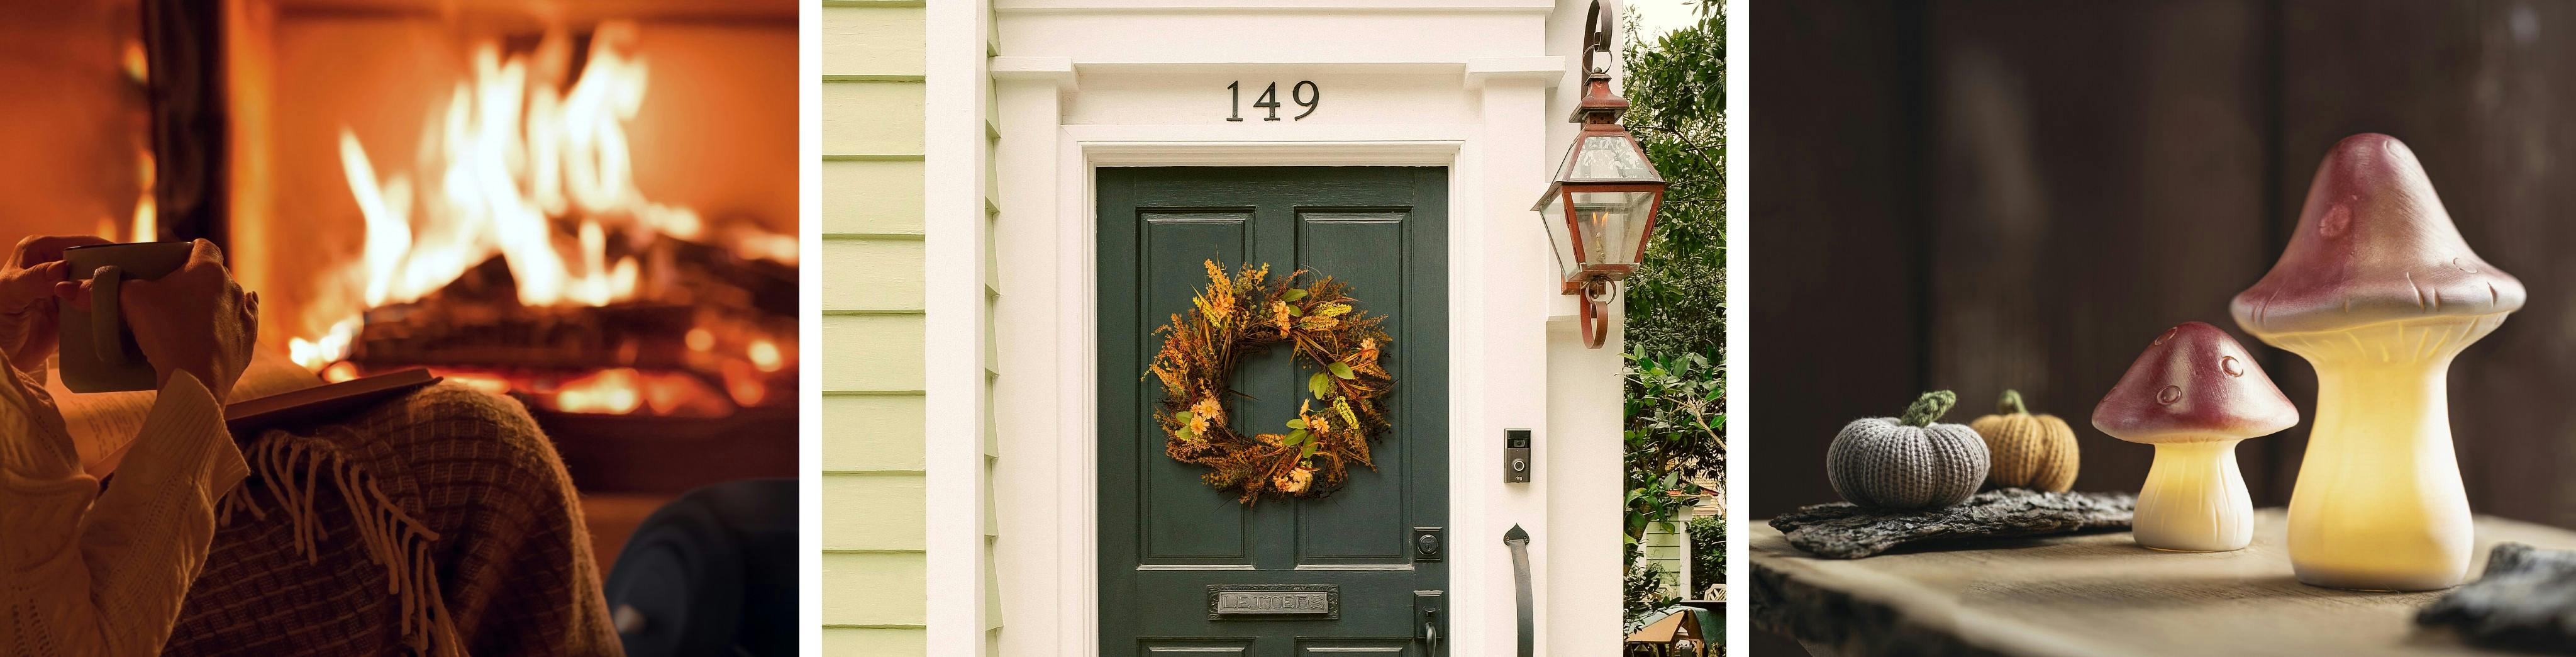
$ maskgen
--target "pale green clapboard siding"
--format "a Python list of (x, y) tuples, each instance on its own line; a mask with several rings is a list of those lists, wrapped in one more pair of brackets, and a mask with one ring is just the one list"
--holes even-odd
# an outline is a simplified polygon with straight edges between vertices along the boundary
[(923, 162), (916, 160), (836, 160), (821, 163), (822, 232), (828, 235), (864, 235), (920, 237), (923, 232), (924, 203)]
[(924, 153), (923, 83), (904, 81), (826, 81), (821, 84), (821, 108), (822, 154), (828, 159), (919, 159)]
[(923, 384), (923, 317), (918, 314), (856, 315), (827, 315), (821, 319), (824, 331), (822, 388), (827, 395), (838, 392), (920, 391)]
[(826, 239), (821, 245), (821, 259), (827, 272), (835, 272), (824, 287), (821, 302), (824, 312), (880, 312), (895, 311), (918, 312), (923, 308), (924, 270), (923, 242), (919, 240), (889, 239)]
[(924, 398), (917, 394), (892, 395), (826, 396), (821, 399), (821, 423), (831, 434), (822, 454), (820, 467), (823, 472), (860, 472), (921, 471), (924, 466)]
[(837, 656), (927, 655), (925, 630), (916, 628), (861, 628), (828, 626), (823, 629), (820, 648), (822, 654)]
[[(924, 547), (924, 518), (925, 484), (919, 474), (868, 474), (834, 473), (824, 477), (821, 483), (821, 498), (826, 509), (875, 509), (881, 512), (857, 513), (826, 513), (821, 521), (821, 544), (825, 551), (922, 551)], [(906, 513), (885, 510), (911, 510)]]
[(1660, 565), (1666, 574), (1664, 590), (1669, 594), (1687, 598), (1691, 596), (1680, 588), (1682, 575), (1687, 567), (1683, 545), (1684, 540), (1677, 523), (1665, 522), (1649, 523), (1643, 542), (1645, 560), (1650, 563)]
[(820, 615), (824, 626), (859, 627), (917, 627), (925, 624), (925, 556), (917, 552), (904, 553), (826, 552), (821, 557), (819, 590), (825, 592), (820, 603)]
[(830, 80), (863, 79), (890, 79), (919, 80), (923, 73), (923, 9), (918, 7), (827, 6), (821, 11), (821, 72)]

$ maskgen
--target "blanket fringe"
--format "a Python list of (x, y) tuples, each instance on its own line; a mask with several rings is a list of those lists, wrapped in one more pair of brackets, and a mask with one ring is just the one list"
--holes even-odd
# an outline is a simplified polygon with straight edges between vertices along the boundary
[[(294, 547), (312, 563), (319, 563), (318, 542), (323, 530), (314, 512), (316, 487), (326, 478), (348, 507), (353, 527), (370, 560), (387, 569), (389, 594), (396, 596), (402, 610), (402, 636), (415, 654), (447, 656), (463, 654), (439, 587), (436, 566), (429, 549), (440, 536), (391, 500), (378, 485), (378, 479), (343, 454), (337, 444), (322, 438), (270, 432), (255, 440), (245, 452), (254, 474), (219, 501), (217, 523), (228, 525), (238, 512), (248, 512), (254, 520), (267, 521), (268, 514), (249, 492), (252, 480), (262, 482), (276, 508), (289, 520)], [(324, 429), (353, 443), (359, 436), (344, 426)]]

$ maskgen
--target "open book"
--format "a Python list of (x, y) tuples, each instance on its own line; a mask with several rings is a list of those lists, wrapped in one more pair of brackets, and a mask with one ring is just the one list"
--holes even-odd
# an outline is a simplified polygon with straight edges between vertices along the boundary
[[(48, 372), (47, 388), (63, 416), (85, 470), (93, 476), (103, 477), (112, 471), (140, 430), (157, 394), (153, 391), (73, 393), (62, 386), (59, 372)], [(317, 375), (281, 357), (262, 352), (255, 355), (230, 395), (230, 399), (249, 400), (320, 386), (324, 383)]]

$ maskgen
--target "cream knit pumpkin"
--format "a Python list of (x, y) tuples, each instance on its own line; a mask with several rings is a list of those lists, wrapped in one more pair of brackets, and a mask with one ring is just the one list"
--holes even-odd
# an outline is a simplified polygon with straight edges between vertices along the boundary
[(1944, 390), (1924, 394), (1900, 417), (1865, 418), (1848, 424), (1838, 434), (1828, 450), (1828, 474), (1831, 485), (1842, 498), (1860, 506), (1890, 508), (1928, 508), (1955, 505), (1974, 494), (1986, 476), (1990, 463), (1986, 445), (1975, 431), (1964, 425), (1934, 423), (1956, 402), (1954, 393)]
[(2066, 422), (2054, 415), (2029, 413), (2017, 391), (2006, 390), (1999, 402), (1997, 414), (1977, 418), (1968, 425), (1981, 436), (1990, 453), (1991, 463), (1985, 483), (1992, 488), (2018, 487), (2051, 492), (2062, 492), (2069, 489), (2078, 472), (2079, 452), (2074, 432)]

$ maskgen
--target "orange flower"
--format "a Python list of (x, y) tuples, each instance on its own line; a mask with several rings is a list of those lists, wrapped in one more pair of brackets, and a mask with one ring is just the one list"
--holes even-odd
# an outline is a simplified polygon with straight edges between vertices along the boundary
[(1191, 407), (1192, 415), (1191, 425), (1194, 433), (1205, 434), (1211, 423), (1219, 423), (1223, 421), (1224, 410), (1221, 404), (1212, 396), (1201, 400)]
[(1272, 483), (1277, 489), (1293, 495), (1305, 491), (1308, 487), (1313, 477), (1313, 471), (1303, 467), (1296, 467), (1273, 479)]
[(1290, 315), (1289, 308), (1285, 302), (1274, 302), (1273, 309), (1274, 321), (1283, 333), (1288, 332), (1294, 326), (1295, 318)]

